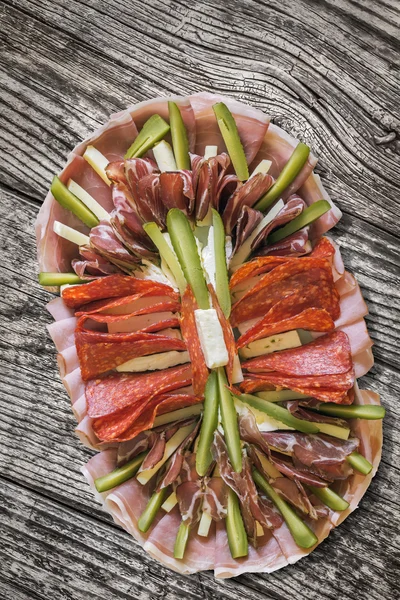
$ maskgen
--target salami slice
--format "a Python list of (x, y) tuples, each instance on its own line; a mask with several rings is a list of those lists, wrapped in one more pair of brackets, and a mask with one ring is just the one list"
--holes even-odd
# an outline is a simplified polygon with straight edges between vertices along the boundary
[(237, 348), (241, 348), (254, 341), (272, 335), (289, 331), (300, 328), (311, 331), (321, 332), (332, 331), (335, 327), (332, 319), (328, 312), (324, 309), (314, 308), (307, 308), (293, 316), (274, 321), (273, 317), (274, 309), (279, 307), (279, 303), (269, 311), (265, 317), (256, 323), (241, 336), (237, 342)]
[(244, 321), (263, 316), (278, 302), (294, 293), (306, 298), (312, 286), (316, 296), (320, 298), (321, 308), (326, 308), (334, 320), (340, 315), (339, 296), (334, 286), (331, 268), (329, 262), (325, 259), (302, 258), (293, 260), (276, 267), (271, 271), (262, 276), (256, 285), (252, 288), (239, 300), (233, 305), (230, 323), (234, 326)]
[(319, 376), (343, 374), (349, 372), (353, 367), (349, 338), (343, 331), (334, 331), (315, 340), (303, 346), (269, 354), (246, 361), (242, 366), (245, 370), (255, 373), (260, 372), (276, 371), (283, 375), (297, 376), (306, 376), (308, 380), (314, 376)]
[(232, 328), (229, 322), (226, 318), (220, 306), (214, 289), (211, 283), (208, 287), (212, 301), (212, 304), (217, 313), (218, 318), (222, 328), (225, 343), (228, 353), (229, 360), (226, 366), (226, 371), (229, 383), (231, 386), (233, 383), (233, 377), (235, 357), (237, 356), (236, 344)]
[(316, 243), (308, 257), (317, 258), (332, 258), (334, 255), (336, 250), (331, 241), (326, 237), (321, 237)]
[(264, 274), (271, 271), (274, 268), (292, 260), (291, 258), (271, 256), (267, 256), (263, 257), (258, 257), (246, 263), (235, 271), (230, 280), (230, 289), (232, 289), (244, 280), (249, 279), (257, 275)]
[(203, 396), (209, 373), (208, 369), (206, 365), (199, 338), (196, 325), (194, 312), (198, 307), (194, 296), (191, 287), (187, 286), (182, 298), (181, 315), (181, 331), (187, 347), (192, 365), (193, 373), (193, 386), (195, 395)]
[(160, 310), (162, 306), (165, 306), (164, 310), (174, 310), (169, 307), (175, 307), (179, 311), (179, 305), (176, 294), (172, 289), (172, 295), (160, 295), (159, 290), (156, 289), (152, 290), (144, 291), (133, 295), (112, 299), (101, 300), (89, 303), (76, 312), (76, 316), (80, 316), (84, 314), (94, 314), (98, 313), (105, 314), (128, 314), (126, 313), (146, 314)]
[(160, 295), (170, 295), (175, 293), (171, 287), (164, 284), (148, 280), (138, 279), (134, 277), (120, 274), (115, 274), (88, 283), (70, 287), (65, 289), (62, 296), (66, 305), (71, 308), (77, 308), (90, 302), (108, 298), (112, 298), (126, 296), (145, 292), (153, 291)]
[(86, 384), (86, 396), (88, 408), (88, 416), (93, 417), (104, 417), (132, 407), (136, 403), (140, 403), (159, 394), (174, 390), (192, 383), (192, 367), (186, 364), (161, 371), (137, 374), (112, 374), (105, 377), (91, 380)]
[(127, 333), (107, 333), (85, 330), (79, 327), (79, 322), (75, 337), (75, 341), (83, 380), (87, 381), (119, 366), (131, 359), (157, 353), (175, 350), (186, 350), (186, 346), (183, 340), (160, 334), (139, 332)]
[[(94, 322), (107, 324), (114, 323), (122, 323), (128, 321), (134, 317), (139, 315), (135, 312), (122, 315), (96, 314), (84, 315), (80, 317), (80, 319), (94, 321)], [(178, 316), (172, 316), (172, 317), (159, 320), (138, 329), (135, 329), (136, 332), (156, 332), (168, 328), (174, 328), (179, 327), (180, 323)], [(164, 308), (159, 311), (162, 315), (166, 309)], [(143, 314), (140, 310), (138, 314)]]

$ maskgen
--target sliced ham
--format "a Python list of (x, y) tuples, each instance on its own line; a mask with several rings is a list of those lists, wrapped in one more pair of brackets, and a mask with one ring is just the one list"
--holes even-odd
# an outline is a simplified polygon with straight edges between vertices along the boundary
[(194, 112), (196, 123), (196, 140), (195, 153), (202, 156), (204, 155), (205, 147), (209, 145), (217, 145), (219, 153), (226, 152), (226, 148), (212, 107), (214, 103), (224, 102), (232, 113), (235, 119), (241, 141), (243, 145), (248, 163), (249, 164), (253, 161), (260, 148), (269, 124), (269, 118), (262, 112), (252, 107), (237, 101), (233, 99), (218, 95), (202, 92), (189, 97)]
[(75, 402), (71, 404), (73, 412), (78, 423), (86, 416), (87, 412), (87, 406), (85, 394), (84, 394), (79, 397), (79, 398), (75, 400)]
[(75, 428), (75, 432), (82, 444), (87, 447), (93, 450), (100, 451), (112, 447), (112, 444), (102, 443), (97, 437), (93, 430), (92, 424), (93, 420), (89, 417), (86, 414), (79, 422), (77, 427)]
[(57, 361), (61, 378), (63, 379), (67, 375), (79, 367), (79, 361), (75, 345), (73, 345), (60, 352), (57, 356)]
[(360, 286), (357, 284), (353, 289), (340, 298), (340, 317), (335, 322), (335, 327), (340, 328), (355, 322), (361, 319), (368, 314), (368, 308), (363, 298)]
[(324, 199), (328, 201), (332, 208), (315, 222), (311, 225), (311, 235), (312, 239), (317, 238), (334, 227), (341, 218), (342, 213), (338, 207), (334, 204), (329, 195), (323, 186), (319, 176), (312, 172), (307, 179), (302, 185), (299, 190), (299, 193), (309, 206), (319, 200)]
[(47, 326), (48, 332), (54, 343), (58, 352), (61, 352), (74, 345), (75, 339), (75, 331), (77, 320), (75, 317), (70, 317), (53, 323)]
[(50, 314), (51, 314), (55, 321), (59, 321), (74, 317), (74, 310), (66, 306), (62, 298), (63, 297), (56, 297), (47, 304), (46, 308)]
[(364, 375), (373, 367), (374, 363), (374, 357), (371, 348), (369, 348), (352, 357), (355, 371), (356, 380)]
[(67, 391), (72, 403), (73, 403), (81, 396), (85, 393), (85, 385), (83, 381), (81, 373), (81, 369), (79, 367), (74, 370), (66, 375), (62, 380), (65, 387)]

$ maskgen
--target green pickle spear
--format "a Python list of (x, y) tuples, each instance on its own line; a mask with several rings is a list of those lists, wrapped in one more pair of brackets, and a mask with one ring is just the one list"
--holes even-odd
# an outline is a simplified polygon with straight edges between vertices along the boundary
[(73, 285), (78, 284), (87, 283), (87, 281), (82, 280), (75, 273), (41, 272), (38, 276), (38, 281), (40, 285), (47, 287), (67, 285)]
[(225, 521), (228, 542), (232, 558), (237, 559), (248, 555), (248, 542), (246, 532), (244, 526), (237, 495), (231, 488), (228, 488), (227, 515)]
[(348, 456), (346, 458), (347, 462), (357, 471), (364, 475), (368, 475), (372, 470), (373, 466), (364, 456), (357, 452), (353, 452)]
[(220, 214), (214, 209), (212, 209), (212, 220), (214, 232), (214, 244), (215, 264), (216, 294), (221, 308), (226, 318), (229, 318), (231, 310), (231, 298), (229, 286), (228, 272), (226, 262), (225, 237), (225, 229)]
[(98, 478), (94, 481), (97, 492), (104, 492), (117, 486), (134, 477), (143, 461), (147, 453), (148, 452), (143, 452), (121, 467), (118, 468), (108, 474)]
[(217, 368), (218, 378), (218, 386), (221, 418), (221, 422), (224, 430), (224, 434), (228, 452), (229, 458), (235, 471), (239, 473), (242, 471), (242, 453), (237, 414), (233, 398), (231, 393), (227, 386), (227, 382), (224, 367)]
[(183, 559), (185, 553), (190, 531), (190, 525), (182, 521), (178, 530), (174, 546), (174, 558), (179, 559)]
[(189, 222), (186, 216), (180, 209), (172, 208), (167, 215), (167, 227), (175, 252), (177, 256), (186, 280), (192, 289), (199, 308), (205, 310), (210, 308), (209, 297), (208, 291), (194, 235)]
[(237, 176), (240, 181), (246, 181), (249, 177), (249, 173), (246, 156), (240, 138), (235, 120), (227, 106), (224, 103), (220, 102), (213, 105), (213, 109), (231, 161), (235, 170)]
[(166, 121), (156, 114), (150, 117), (144, 124), (140, 132), (132, 144), (127, 151), (124, 157), (125, 159), (138, 158), (144, 155), (149, 150), (169, 132), (170, 127)]
[(181, 295), (183, 294), (186, 288), (187, 284), (180, 265), (175, 255), (162, 234), (158, 226), (155, 222), (144, 223), (143, 228), (159, 251), (161, 258), (163, 258), (167, 264), (175, 279)]
[(257, 469), (253, 469), (253, 479), (257, 486), (269, 497), (281, 514), (287, 525), (294, 540), (299, 547), (308, 549), (315, 545), (318, 541), (318, 539), (310, 528), (303, 522), (292, 508), (288, 505), (284, 499), (279, 496), (272, 486), (268, 483)]
[(273, 403), (249, 394), (242, 394), (237, 396), (239, 400), (266, 414), (270, 417), (300, 432), (311, 434), (319, 433), (318, 425), (309, 421), (302, 420), (295, 417), (285, 408)]
[(189, 153), (189, 146), (187, 133), (180, 110), (176, 103), (170, 100), (168, 103), (170, 127), (174, 154), (178, 170), (191, 170), (191, 165)]
[(263, 212), (273, 203), (280, 198), (285, 190), (294, 180), (301, 171), (307, 160), (311, 149), (306, 145), (300, 142), (296, 147), (288, 161), (277, 178), (274, 184), (262, 198), (257, 203), (254, 208)]
[(199, 476), (205, 476), (212, 462), (211, 447), (213, 441), (214, 433), (218, 425), (218, 388), (217, 373), (212, 371), (208, 379), (205, 390), (204, 409), (200, 432), (199, 441), (196, 454), (196, 469)]
[(54, 176), (50, 190), (55, 199), (62, 207), (67, 209), (75, 215), (86, 225), (90, 228), (97, 226), (99, 223), (99, 219), (86, 207), (84, 203), (73, 194), (70, 191), (61, 181), (57, 176)]
[(321, 488), (312, 486), (308, 486), (312, 493), (320, 499), (324, 504), (330, 508), (335, 511), (341, 511), (345, 510), (349, 507), (349, 503), (340, 496), (338, 494), (328, 487), (323, 487)]
[(297, 217), (290, 222), (285, 226), (273, 232), (267, 239), (268, 244), (273, 244), (291, 235), (306, 226), (312, 223), (332, 208), (328, 201), (324, 200), (319, 200), (309, 206)]
[(138, 527), (141, 532), (146, 533), (152, 524), (156, 516), (168, 494), (168, 487), (167, 487), (160, 490), (159, 492), (155, 491), (150, 498), (145, 508), (138, 521)]
[(332, 403), (321, 404), (316, 409), (312, 409), (320, 413), (330, 416), (345, 419), (358, 418), (368, 420), (379, 420), (384, 418), (385, 414), (385, 407), (378, 405), (349, 405), (345, 406)]

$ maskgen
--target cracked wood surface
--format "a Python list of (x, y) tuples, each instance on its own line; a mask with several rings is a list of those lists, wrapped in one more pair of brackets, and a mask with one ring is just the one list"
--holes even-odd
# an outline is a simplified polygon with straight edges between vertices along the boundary
[[(196, 1), (148, 1), (0, 0), (0, 138), (1, 252), (0, 487), (0, 597), (9, 600), (44, 599), (162, 599), (195, 598), (236, 599), (376, 599), (400, 597), (400, 588), (396, 571), (399, 560), (399, 427), (396, 413), (399, 384), (400, 300), (400, 200), (400, 129), (399, 42), (400, 7), (398, 1), (344, 0)], [(319, 548), (300, 562), (271, 575), (246, 575), (233, 580), (217, 581), (209, 573), (188, 577), (179, 576), (157, 564), (99, 509), (79, 470), (91, 453), (74, 437), (74, 419), (56, 368), (55, 351), (44, 326), (52, 320), (43, 307), (52, 296), (37, 285), (33, 222), (54, 173), (60, 170), (70, 149), (106, 120), (107, 116), (137, 101), (171, 93), (186, 94), (203, 89), (228, 94), (269, 112), (274, 122), (312, 146), (319, 159), (317, 170), (345, 216), (333, 232), (341, 247), (347, 269), (357, 275), (369, 307), (368, 326), (374, 342), (375, 366), (360, 384), (379, 392), (388, 411), (384, 426), (384, 444), (382, 464), (359, 508)]]

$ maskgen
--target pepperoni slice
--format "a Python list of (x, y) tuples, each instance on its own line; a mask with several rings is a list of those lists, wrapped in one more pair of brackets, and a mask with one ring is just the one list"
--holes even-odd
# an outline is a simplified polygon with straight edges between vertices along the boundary
[(279, 318), (276, 314), (280, 304), (279, 303), (269, 311), (265, 317), (256, 323), (239, 338), (237, 342), (237, 348), (241, 348), (256, 340), (279, 333), (285, 332), (300, 328), (311, 331), (320, 332), (332, 331), (335, 327), (334, 322), (329, 314), (325, 309), (313, 308), (307, 308), (298, 314), (277, 320)]
[[(126, 321), (138, 315), (137, 311), (136, 312), (120, 315), (94, 314), (84, 315), (80, 317), (82, 323), (88, 320), (106, 324)], [(163, 319), (147, 326), (136, 330), (136, 332), (156, 332), (168, 328), (175, 328), (179, 327), (180, 323), (178, 316), (174, 316), (167, 319)], [(165, 307), (156, 312), (161, 312), (170, 310), (165, 304)], [(139, 314), (142, 314), (140, 310)]]
[(186, 350), (186, 346), (183, 340), (164, 335), (152, 333), (135, 332), (131, 333), (106, 333), (81, 329), (79, 322), (75, 335), (75, 341), (83, 380), (86, 381), (115, 368), (133, 358), (175, 350)]
[(170, 295), (160, 295), (159, 290), (155, 289), (141, 292), (136, 294), (113, 299), (100, 300), (86, 304), (82, 309), (76, 312), (76, 316), (80, 316), (84, 314), (94, 314), (98, 313), (107, 314), (123, 314), (129, 312), (139, 314), (147, 314), (153, 312), (157, 312), (163, 306), (168, 307), (163, 310), (174, 310), (169, 307), (174, 307), (179, 311), (180, 305), (177, 300), (177, 294), (171, 289)]
[[(157, 395), (192, 384), (192, 370), (191, 365), (185, 364), (160, 371), (136, 374), (117, 373), (89, 381), (86, 386), (86, 397), (88, 409), (88, 416), (95, 418), (108, 416), (124, 410), (131, 410), (137, 404), (143, 403)], [(127, 422), (125, 429), (132, 423)]]
[(170, 295), (175, 293), (171, 287), (164, 284), (148, 280), (138, 279), (127, 275), (115, 274), (92, 281), (88, 283), (70, 287), (65, 289), (62, 296), (66, 305), (71, 308), (77, 308), (90, 302), (108, 298), (120, 297), (145, 292), (153, 291), (158, 293), (158, 295)]
[(282, 375), (287, 375), (299, 377), (303, 376), (310, 380), (315, 376), (335, 375), (344, 374), (350, 371), (353, 365), (349, 340), (347, 334), (341, 331), (334, 331), (315, 340), (303, 346), (269, 354), (246, 361), (242, 366), (242, 368), (253, 373), (275, 371)]
[[(286, 376), (278, 376), (272, 373), (266, 377), (260, 374), (248, 377), (239, 385), (242, 392), (251, 394), (262, 391), (269, 391), (277, 386), (283, 387), (325, 402), (330, 402), (342, 404), (351, 404), (353, 400), (353, 396), (351, 382), (354, 382), (354, 375), (350, 374), (348, 385), (350, 390), (338, 390), (321, 387), (308, 387), (304, 385), (303, 379), (297, 379)], [(318, 378), (312, 378), (315, 385), (319, 384)]]
[(193, 373), (193, 386), (195, 395), (203, 396), (209, 373), (208, 369), (206, 365), (199, 338), (196, 325), (194, 312), (198, 307), (194, 295), (190, 286), (187, 287), (182, 297), (181, 314), (181, 332), (187, 347), (192, 365)]
[(334, 256), (335, 252), (335, 248), (329, 239), (325, 237), (321, 237), (317, 242), (308, 257), (317, 258), (330, 258)]
[(262, 276), (258, 283), (254, 286), (239, 300), (235, 304), (232, 309), (231, 324), (235, 326), (240, 323), (251, 319), (264, 316), (277, 302), (294, 293), (306, 298), (314, 285), (314, 293), (319, 299), (319, 307), (326, 308), (334, 320), (340, 315), (339, 296), (334, 286), (331, 268), (328, 261), (324, 259), (302, 258), (296, 259), (276, 267), (271, 271)]
[(229, 360), (226, 366), (226, 371), (229, 383), (231, 386), (233, 383), (233, 375), (234, 363), (237, 353), (235, 340), (231, 325), (225, 316), (219, 304), (218, 299), (212, 284), (208, 284), (208, 288), (211, 296), (213, 308), (216, 310), (218, 318), (222, 328), (225, 343), (228, 353)]
[(232, 289), (244, 280), (269, 272), (276, 267), (295, 259), (283, 257), (267, 256), (265, 257), (258, 257), (248, 262), (247, 262), (235, 271), (230, 280), (230, 289)]

